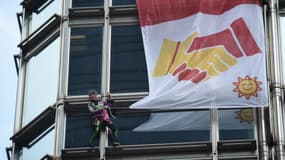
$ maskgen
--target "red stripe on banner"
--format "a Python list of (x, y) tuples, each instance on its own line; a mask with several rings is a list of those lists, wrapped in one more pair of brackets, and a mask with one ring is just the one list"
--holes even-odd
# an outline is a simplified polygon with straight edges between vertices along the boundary
[(193, 83), (198, 83), (204, 79), (205, 77), (206, 79), (207, 73), (208, 72), (201, 72), (191, 80)]
[(244, 51), (247, 56), (251, 56), (258, 53), (261, 53), (261, 49), (258, 46), (250, 32), (246, 24), (242, 18), (240, 18), (236, 20), (231, 24), (231, 26), (240, 44)]
[(197, 69), (191, 69), (193, 70), (189, 69), (184, 70), (182, 73), (179, 74), (178, 79), (180, 81), (185, 80), (189, 80), (198, 75), (199, 74), (199, 70)]
[(170, 69), (173, 64), (175, 59), (176, 59), (177, 53), (180, 46), (181, 42), (178, 42), (173, 56), (170, 64), (167, 70), (168, 73)]
[(184, 63), (181, 65), (174, 71), (173, 76), (174, 76), (179, 73), (186, 69), (187, 65), (188, 64)]
[(261, 0), (137, 0), (137, 4), (141, 26), (152, 25), (172, 20), (174, 20), (190, 16), (200, 12), (207, 14), (219, 15), (233, 8), (238, 5), (245, 4), (253, 4), (261, 6)]
[(197, 37), (194, 39), (192, 44), (187, 52), (189, 53), (193, 51), (209, 47), (220, 46), (224, 46), (225, 49), (231, 54), (237, 58), (242, 57), (243, 55), (236, 42), (234, 39), (234, 38), (229, 29), (225, 29), (227, 30), (210, 35), (202, 37)]

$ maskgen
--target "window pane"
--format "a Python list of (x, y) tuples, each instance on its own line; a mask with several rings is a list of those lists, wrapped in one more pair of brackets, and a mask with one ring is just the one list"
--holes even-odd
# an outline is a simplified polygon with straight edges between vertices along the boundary
[(104, 0), (72, 0), (72, 7), (93, 7), (100, 6), (104, 6)]
[[(66, 136), (65, 147), (68, 148), (83, 147), (87, 147), (93, 133), (93, 130), (91, 126), (91, 115), (87, 114), (83, 115), (77, 115), (67, 116), (66, 131)], [(94, 146), (98, 146), (99, 142), (98, 138), (96, 138), (93, 144)]]
[(32, 13), (31, 18), (30, 24), (30, 28), (29, 33), (31, 33), (33, 32), (53, 15), (56, 14), (61, 15), (61, 0), (54, 0), (54, 1), (41, 11), (42, 12), (36, 13)]
[(68, 95), (86, 95), (89, 89), (95, 89), (100, 92), (101, 85), (102, 51), (102, 27), (96, 27), (92, 28), (72, 28), (71, 30), (70, 51), (69, 72)]
[(135, 5), (136, 4), (136, 0), (114, 0), (112, 1), (113, 5)]
[(27, 65), (27, 68), (25, 84), (24, 109), (23, 116), (23, 125), (25, 125), (29, 122), (45, 109), (49, 106), (56, 102), (57, 95), (59, 68), (59, 50), (60, 42), (59, 38), (58, 38), (36, 56), (30, 59)]
[[(210, 140), (210, 116), (209, 111), (185, 112), (170, 112), (158, 113), (140, 112), (136, 113), (127, 111), (117, 111), (116, 118), (112, 120), (114, 124), (118, 127), (118, 138), (119, 142), (123, 145), (152, 144), (189, 142), (208, 141)], [(66, 142), (66, 147), (75, 147), (88, 146), (88, 142), (90, 138), (93, 131), (91, 127), (91, 115), (69, 115), (67, 119)], [(97, 144), (94, 146), (98, 145), (98, 137), (95, 141)]]
[(253, 109), (235, 109), (233, 110), (220, 110), (219, 113), (219, 126), (220, 132), (219, 130), (220, 136), (220, 140), (230, 140), (249, 139), (254, 139), (254, 130)]
[(143, 45), (141, 32), (139, 26), (113, 26), (112, 29), (111, 52), (111, 80), (110, 89), (112, 93), (118, 93), (135, 92), (148, 91), (148, 85), (146, 65)]
[(118, 113), (115, 120), (113, 121), (119, 129), (119, 140), (122, 145), (142, 144), (170, 143), (190, 142), (205, 141), (210, 141), (210, 116), (209, 111), (199, 111), (193, 112), (186, 111), (182, 112), (172, 112), (150, 113), (127, 113), (129, 112), (122, 113)]
[(51, 131), (30, 148), (29, 149), (25, 148), (24, 148), (21, 156), (21, 160), (40, 160), (42, 157), (46, 155), (46, 154), (53, 155), (54, 147), (54, 129)]

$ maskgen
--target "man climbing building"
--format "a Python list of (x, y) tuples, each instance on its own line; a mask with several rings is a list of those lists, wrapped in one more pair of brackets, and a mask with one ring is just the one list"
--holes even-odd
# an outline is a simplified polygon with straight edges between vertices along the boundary
[(111, 138), (112, 144), (113, 146), (117, 146), (120, 145), (120, 144), (117, 139), (117, 134), (118, 130), (116, 126), (114, 125), (110, 119), (110, 116), (114, 117), (111, 112), (110, 107), (112, 107), (114, 103), (114, 100), (111, 99), (111, 95), (109, 94), (106, 95), (107, 100), (105, 101), (100, 98), (97, 97), (97, 92), (94, 90), (90, 90), (88, 93), (89, 99), (88, 108), (89, 110), (92, 114), (92, 127), (94, 130), (94, 131), (91, 138), (89, 142), (89, 146), (93, 146), (92, 145), (97, 134), (101, 129), (106, 129), (107, 126), (110, 129), (108, 133), (110, 140)]

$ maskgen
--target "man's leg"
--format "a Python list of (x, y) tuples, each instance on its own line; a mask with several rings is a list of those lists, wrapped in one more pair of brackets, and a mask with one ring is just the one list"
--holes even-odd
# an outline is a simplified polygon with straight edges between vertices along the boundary
[(101, 121), (100, 120), (96, 120), (95, 123), (95, 128), (93, 133), (89, 141), (89, 145), (90, 147), (93, 143), (97, 134), (100, 130), (101, 125)]
[(103, 122), (104, 126), (108, 127), (108, 128), (112, 131), (108, 133), (108, 135), (111, 139), (113, 145), (116, 146), (120, 145), (120, 144), (117, 139), (118, 135), (117, 137), (118, 132), (117, 134), (118, 130), (117, 127), (115, 125), (108, 121), (105, 121)]

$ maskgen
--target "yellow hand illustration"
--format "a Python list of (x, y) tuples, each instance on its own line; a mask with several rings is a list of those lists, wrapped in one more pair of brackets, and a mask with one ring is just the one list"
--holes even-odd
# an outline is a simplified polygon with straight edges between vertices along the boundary
[[(208, 77), (207, 78), (211, 78), (211, 77), (219, 75), (219, 73), (224, 72), (230, 67), (236, 64), (237, 62), (236, 58), (227, 52), (224, 47), (220, 46), (216, 46), (214, 47), (195, 50), (189, 53), (187, 51), (191, 45), (194, 39), (197, 35), (197, 33), (194, 33), (182, 42), (176, 42), (168, 39), (164, 39), (159, 58), (153, 72), (153, 77), (161, 76), (165, 75), (169, 73), (174, 75), (180, 72), (181, 73), (186, 69), (191, 70), (186, 73), (190, 73), (193, 69), (198, 69), (200, 72), (194, 72), (198, 75), (201, 72), (206, 72)], [(191, 72), (193, 78), (195, 73)], [(183, 78), (178, 80), (184, 80)], [(186, 72), (183, 73), (185, 76)], [(202, 77), (203, 79), (207, 77)], [(202, 80), (200, 79), (198, 82)]]

